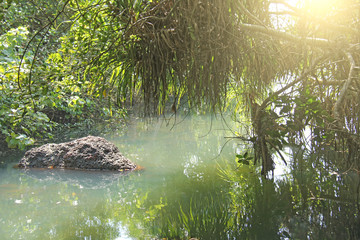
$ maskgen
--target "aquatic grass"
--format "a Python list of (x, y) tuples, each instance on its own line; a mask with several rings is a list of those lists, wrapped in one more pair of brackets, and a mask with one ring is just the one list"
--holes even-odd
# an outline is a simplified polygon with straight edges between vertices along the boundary
[(154, 234), (162, 238), (175, 239), (186, 239), (191, 237), (195, 237), (201, 239), (228, 239), (228, 230), (231, 224), (232, 215), (230, 209), (229, 201), (223, 193), (215, 193), (207, 192), (205, 193), (191, 195), (190, 201), (179, 201), (176, 207), (164, 209), (159, 218), (158, 218), (152, 223), (154, 227)]

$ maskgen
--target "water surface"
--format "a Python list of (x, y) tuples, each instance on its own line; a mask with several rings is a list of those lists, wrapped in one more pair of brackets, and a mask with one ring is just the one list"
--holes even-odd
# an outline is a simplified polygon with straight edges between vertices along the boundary
[[(0, 234), (3, 239), (185, 239), (192, 237), (203, 239), (359, 239), (359, 185), (359, 173), (352, 171), (341, 174), (338, 168), (321, 165), (323, 161), (303, 154), (301, 160), (291, 160), (291, 149), (287, 158), (289, 165), (277, 169), (275, 181), (265, 180), (259, 176), (259, 168), (251, 165), (236, 165), (235, 155), (247, 151), (245, 144), (235, 141), (229, 141), (224, 137), (233, 135), (221, 117), (207, 116), (193, 116), (185, 118), (180, 124), (180, 116), (177, 121), (161, 119), (150, 120), (134, 119), (124, 133), (114, 133), (105, 137), (119, 147), (120, 151), (129, 158), (146, 169), (125, 175), (108, 172), (92, 172), (68, 170), (32, 170), (26, 171), (12, 168), (13, 162), (0, 169)], [(236, 126), (229, 121), (232, 130), (236, 130)]]

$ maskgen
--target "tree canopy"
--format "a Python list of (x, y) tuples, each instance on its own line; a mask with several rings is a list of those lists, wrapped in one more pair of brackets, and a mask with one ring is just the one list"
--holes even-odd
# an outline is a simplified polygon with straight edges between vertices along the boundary
[[(360, 82), (359, 78), (360, 60), (360, 2), (356, 0), (331, 0), (327, 1), (305, 0), (258, 0), (244, 1), (222, 0), (96, 0), (68, 0), (59, 2), (36, 29), (31, 25), (32, 36), (22, 48), (15, 87), (23, 89), (34, 99), (34, 88), (40, 82), (50, 87), (54, 82), (69, 84), (83, 94), (104, 98), (121, 106), (127, 101), (142, 97), (146, 112), (163, 113), (169, 103), (175, 109), (184, 102), (213, 111), (222, 111), (231, 103), (235, 108), (235, 112), (248, 114), (252, 120), (253, 138), (255, 160), (261, 160), (264, 174), (273, 169), (272, 153), (276, 152), (281, 155), (280, 150), (287, 144), (307, 145), (311, 148), (331, 145), (340, 149), (348, 163), (359, 165), (359, 100)], [(19, 0), (13, 2), (1, 1), (1, 9), (27, 5)], [(30, 64), (27, 75), (20, 74)], [(32, 58), (27, 61), (26, 57), (31, 51)], [(7, 18), (2, 11), (2, 20)], [(46, 44), (45, 39), (54, 39)], [(235, 136), (246, 140), (244, 136)], [(11, 30), (3, 28), (3, 32)]]

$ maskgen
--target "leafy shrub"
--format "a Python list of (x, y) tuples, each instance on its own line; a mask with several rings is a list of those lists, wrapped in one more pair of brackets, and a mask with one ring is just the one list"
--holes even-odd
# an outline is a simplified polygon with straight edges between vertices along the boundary
[[(62, 74), (63, 65), (61, 55), (58, 53), (50, 54), (47, 61), (39, 64), (32, 64), (34, 53), (29, 48), (23, 56), (24, 49), (28, 40), (29, 33), (25, 27), (18, 27), (20, 28), (10, 30), (6, 33), (0, 36), (0, 140), (6, 141), (9, 148), (18, 148), (23, 150), (27, 146), (34, 144), (35, 139), (52, 138), (54, 130), (66, 125), (78, 123), (84, 123), (89, 127), (89, 121), (86, 119), (93, 119), (90, 124), (94, 124), (98, 120), (108, 119), (114, 115), (120, 117), (124, 116), (124, 112), (120, 110), (115, 112), (101, 101), (92, 98), (92, 96), (86, 94), (87, 85), (69, 75)], [(29, 78), (30, 69), (31, 67), (32, 79)], [(22, 59), (22, 64), (19, 70), (20, 59)]]

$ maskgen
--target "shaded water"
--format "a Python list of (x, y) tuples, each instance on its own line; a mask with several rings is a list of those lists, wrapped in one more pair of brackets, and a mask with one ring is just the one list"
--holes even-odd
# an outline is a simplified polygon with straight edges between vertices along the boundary
[(123, 153), (139, 165), (146, 167), (144, 171), (124, 175), (105, 172), (92, 172), (64, 170), (24, 171), (12, 168), (12, 163), (0, 169), (0, 239), (187, 239), (193, 237), (203, 239), (360, 239), (359, 205), (359, 174), (353, 170), (341, 174), (339, 168), (324, 166), (323, 161), (304, 155), (285, 170), (278, 170), (276, 181), (265, 181), (259, 176), (257, 167), (244, 165), (236, 166), (235, 154), (245, 152), (244, 146), (235, 141), (226, 144), (225, 136), (231, 136), (222, 119), (213, 119), (209, 116), (188, 117), (178, 125), (168, 124), (163, 119), (146, 122), (136, 119), (123, 134), (114, 133), (106, 138), (116, 144)]

